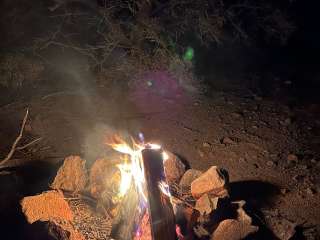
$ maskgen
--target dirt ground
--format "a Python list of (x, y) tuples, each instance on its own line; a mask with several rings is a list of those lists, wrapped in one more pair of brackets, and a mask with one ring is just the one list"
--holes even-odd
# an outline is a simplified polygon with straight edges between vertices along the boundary
[[(160, 143), (165, 148), (177, 154), (187, 161), (192, 168), (203, 170), (214, 164), (223, 167), (229, 171), (231, 183), (231, 194), (233, 199), (245, 199), (249, 204), (260, 225), (265, 226), (264, 216), (275, 214), (296, 224), (299, 232), (311, 235), (305, 239), (316, 239), (320, 221), (319, 172), (319, 163), (317, 147), (319, 143), (315, 137), (320, 124), (308, 115), (308, 109), (290, 108), (283, 104), (251, 96), (238, 91), (212, 91), (211, 97), (198, 94), (189, 96), (183, 101), (157, 98), (157, 106), (152, 107), (147, 100), (138, 102), (131, 98), (130, 92), (115, 94), (105, 87), (83, 91), (60, 91), (43, 95), (35, 90), (34, 96), (26, 100), (18, 100), (1, 107), (0, 122), (1, 155), (5, 156), (18, 133), (25, 110), (29, 108), (30, 113), (21, 145), (40, 137), (40, 141), (22, 150), (17, 150), (13, 158), (1, 172), (1, 191), (2, 213), (1, 226), (5, 226), (7, 230), (23, 224), (16, 202), (23, 196), (38, 192), (46, 188), (65, 157), (72, 154), (83, 156), (89, 163), (101, 156), (108, 155), (109, 151), (104, 143), (106, 136), (111, 133), (129, 133), (135, 137), (139, 132), (144, 133), (146, 140)], [(271, 239), (269, 235), (262, 235), (256, 239)]]
[[(228, 170), (231, 183), (231, 195), (233, 199), (246, 200), (251, 209), (249, 213), (261, 230), (254, 239), (276, 239), (268, 227), (268, 218), (281, 223), (274, 223), (284, 232), (281, 221), (288, 221), (296, 225), (297, 233), (295, 239), (320, 239), (320, 110), (319, 105), (302, 103), (293, 105), (284, 100), (286, 96), (270, 99), (257, 96), (245, 87), (232, 87), (206, 88), (198, 91), (187, 85), (168, 80), (165, 74), (160, 72), (154, 76), (158, 81), (149, 81), (153, 74), (149, 73), (142, 77), (137, 85), (127, 86), (126, 80), (122, 81), (122, 75), (113, 81), (113, 74), (103, 73), (98, 77), (88, 70), (88, 60), (64, 49), (53, 48), (43, 52), (44, 67), (39, 62), (28, 62), (15, 53), (28, 48), (31, 52), (35, 39), (47, 38), (58, 32), (60, 15), (48, 11), (49, 2), (27, 1), (6, 1), (9, 9), (1, 8), (1, 60), (6, 54), (13, 56), (7, 65), (0, 63), (0, 158), (4, 160), (19, 132), (26, 109), (30, 111), (22, 138), (13, 156), (5, 166), (0, 166), (0, 239), (37, 239), (37, 227), (29, 228), (19, 206), (19, 201), (25, 196), (32, 195), (47, 190), (63, 160), (70, 155), (79, 155), (90, 165), (97, 159), (112, 154), (105, 144), (106, 136), (115, 133), (137, 137), (139, 133), (143, 133), (146, 141), (159, 143), (166, 149), (178, 155), (187, 162), (191, 168), (205, 170), (215, 164)], [(78, 36), (82, 40), (90, 39), (88, 33)], [(27, 76), (18, 73), (25, 69), (31, 69)], [(123, 50), (116, 53), (112, 58), (122, 55)], [(208, 61), (204, 68), (210, 68), (212, 63)], [(86, 24), (77, 24), (76, 27), (81, 29)], [(126, 58), (122, 64), (130, 65)]]

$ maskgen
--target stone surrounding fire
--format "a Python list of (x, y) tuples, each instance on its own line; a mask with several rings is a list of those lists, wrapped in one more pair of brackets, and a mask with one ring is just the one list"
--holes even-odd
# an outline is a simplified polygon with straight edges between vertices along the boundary
[(21, 201), (22, 211), (25, 216), (27, 221), (31, 224), (39, 221), (48, 223), (48, 227), (50, 230), (48, 234), (55, 238), (59, 237), (59, 240), (85, 240), (81, 234), (75, 230), (72, 223), (73, 219), (73, 214), (62, 192), (54, 191), (49, 191), (35, 196), (26, 197)]
[(211, 240), (239, 240), (243, 239), (248, 236), (248, 235), (257, 231), (258, 227), (250, 225), (245, 222), (240, 221), (235, 219), (226, 219), (219, 223), (218, 227), (217, 228), (213, 233), (211, 237)]
[(201, 175), (202, 173), (201, 171), (193, 169), (190, 169), (186, 171), (182, 177), (179, 184), (182, 188), (190, 187), (191, 183)]
[(192, 196), (196, 198), (200, 198), (203, 194), (207, 193), (211, 192), (210, 193), (220, 197), (225, 196), (228, 194), (227, 188), (228, 182), (228, 175), (226, 171), (215, 166), (213, 166), (210, 168), (191, 183), (191, 192)]
[(26, 197), (21, 201), (22, 210), (25, 215), (28, 222), (33, 223), (39, 220), (42, 221), (48, 221), (52, 219), (62, 219), (68, 221), (72, 221), (73, 215), (70, 209), (68, 203), (64, 199), (63, 193), (56, 191), (49, 191), (36, 196)]
[[(181, 181), (185, 178), (189, 180), (184, 180), (180, 187), (188, 188), (186, 183), (189, 182), (190, 195), (194, 198), (195, 202), (194, 207), (187, 206), (185, 207), (193, 212), (188, 220), (189, 224), (188, 227), (192, 229), (193, 234), (199, 238), (206, 238), (210, 236), (210, 239), (215, 240), (238, 240), (243, 239), (249, 235), (258, 231), (258, 227), (252, 225), (252, 219), (246, 212), (244, 209), (245, 201), (232, 202), (229, 197), (229, 179), (227, 171), (216, 166), (211, 166), (206, 172), (202, 173), (197, 170), (191, 169), (186, 172)], [(192, 182), (189, 178), (193, 178)]]
[[(104, 234), (98, 234), (100, 225), (107, 226), (115, 216), (119, 203), (115, 200), (121, 179), (121, 175), (116, 163), (103, 158), (96, 160), (88, 170), (84, 160), (77, 156), (71, 156), (66, 158), (57, 175), (51, 187), (58, 190), (46, 192), (39, 195), (25, 198), (21, 201), (22, 209), (29, 223), (37, 221), (46, 221), (50, 223), (51, 232), (57, 231), (56, 236), (60, 234), (67, 237), (63, 240), (77, 240), (88, 239), (101, 240), (106, 238), (108, 227), (104, 227)], [(258, 231), (258, 227), (252, 225), (252, 219), (244, 210), (245, 201), (232, 202), (229, 197), (229, 179), (227, 171), (216, 166), (212, 166), (205, 172), (193, 169), (186, 170), (185, 164), (174, 154), (169, 153), (169, 157), (164, 163), (166, 176), (169, 180), (169, 184), (176, 215), (176, 229), (179, 229), (179, 239), (194, 239), (194, 236), (210, 238), (216, 240), (239, 240)], [(149, 219), (146, 213), (139, 226), (144, 234), (138, 235), (134, 239), (151, 239)], [(74, 204), (74, 200), (65, 201), (64, 189), (74, 198), (82, 203), (81, 214), (77, 213), (80, 205)], [(94, 221), (90, 220), (89, 227), (83, 227), (89, 215)], [(89, 229), (95, 229), (94, 233)], [(184, 221), (184, 225), (179, 224)], [(81, 195), (84, 193), (89, 195)]]
[(90, 170), (89, 177), (89, 188), (91, 195), (95, 198), (101, 198), (104, 193), (108, 191), (109, 192), (113, 193), (115, 195), (117, 192), (119, 185), (121, 176), (119, 168), (118, 168), (111, 162), (104, 158), (100, 158), (102, 159), (97, 159), (93, 164)]
[(164, 168), (166, 177), (168, 182), (171, 183), (178, 182), (186, 171), (186, 167), (183, 163), (178, 156), (170, 152), (167, 152), (168, 156), (168, 158), (164, 163)]
[(65, 159), (63, 164), (61, 168), (59, 170), (51, 186), (54, 189), (60, 189), (69, 191), (73, 192), (77, 192), (85, 190), (85, 188), (88, 182), (88, 176), (85, 164), (86, 164), (86, 161), (82, 159), (78, 156), (70, 156)]
[(217, 208), (218, 201), (218, 197), (213, 197), (213, 198), (208, 195), (209, 194), (203, 194), (196, 202), (195, 209), (198, 210), (201, 215), (207, 215), (209, 214)]

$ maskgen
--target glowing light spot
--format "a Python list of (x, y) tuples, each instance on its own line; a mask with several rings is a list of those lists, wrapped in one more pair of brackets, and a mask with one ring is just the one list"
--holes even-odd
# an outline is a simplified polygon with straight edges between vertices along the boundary
[(147, 86), (150, 87), (153, 85), (153, 82), (150, 80), (147, 81)]
[(162, 154), (163, 160), (164, 162), (169, 159), (169, 157), (168, 152), (167, 154), (164, 150)]
[(191, 61), (193, 59), (194, 55), (194, 49), (192, 47), (188, 47), (185, 52), (183, 58), (183, 59), (187, 61)]

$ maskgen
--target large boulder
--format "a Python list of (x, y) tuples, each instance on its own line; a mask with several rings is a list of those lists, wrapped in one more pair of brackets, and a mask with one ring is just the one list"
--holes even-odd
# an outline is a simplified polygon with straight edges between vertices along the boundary
[(85, 190), (86, 186), (88, 182), (88, 176), (85, 164), (87, 162), (78, 156), (70, 156), (65, 159), (63, 164), (58, 171), (58, 172), (52, 184), (51, 183), (51, 188), (55, 189), (59, 189), (68, 191), (77, 192)]
[(213, 166), (210, 168), (191, 183), (191, 193), (193, 197), (197, 199), (201, 197), (203, 194), (208, 193), (217, 197), (224, 197), (228, 195), (228, 189), (227, 191), (228, 183), (228, 174), (226, 170), (219, 168), (215, 166)]

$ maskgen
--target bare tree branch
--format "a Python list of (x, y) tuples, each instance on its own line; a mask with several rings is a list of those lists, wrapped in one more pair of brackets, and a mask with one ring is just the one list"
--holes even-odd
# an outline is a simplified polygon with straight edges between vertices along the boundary
[(12, 146), (10, 151), (6, 157), (7, 158), (5, 158), (1, 161), (0, 162), (0, 166), (2, 166), (7, 162), (10, 160), (14, 153), (17, 147), (17, 146), (23, 135), (23, 132), (25, 127), (29, 112), (28, 108), (26, 111), (26, 113), (23, 120), (20, 131), (18, 136), (15, 140)]

